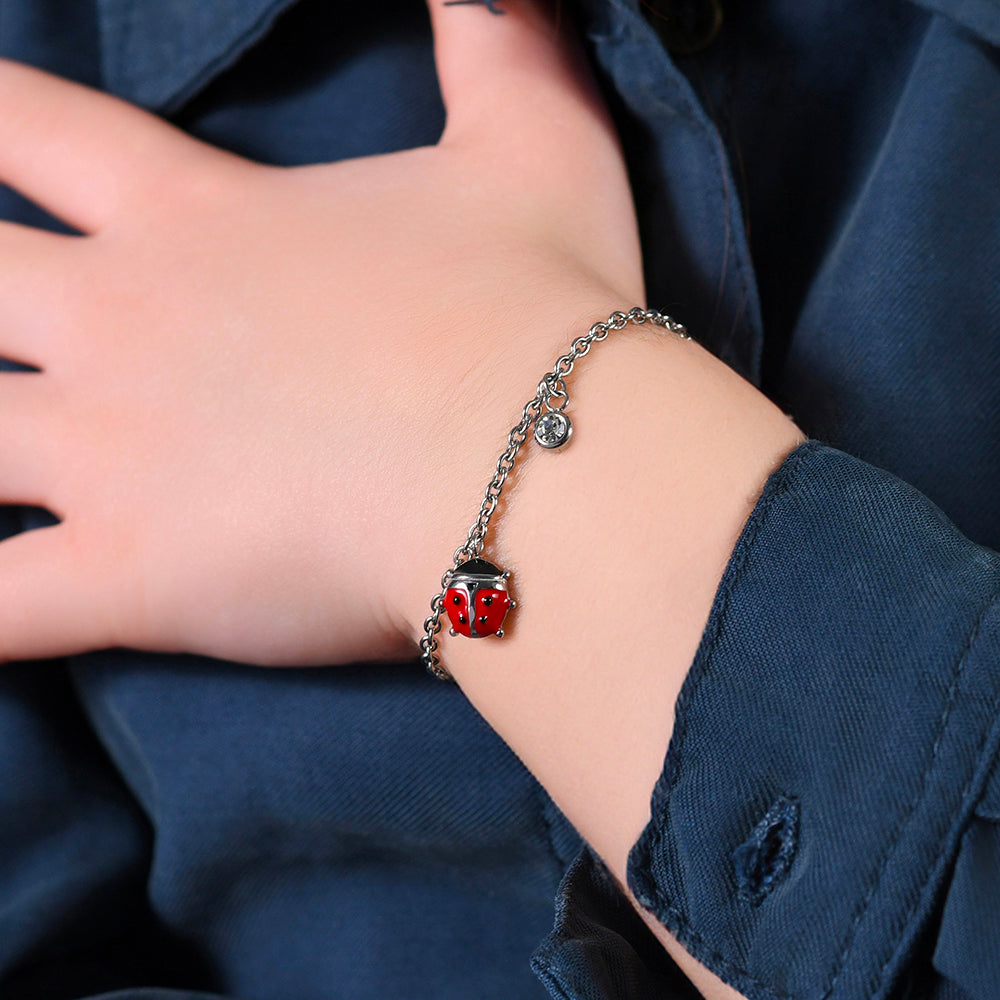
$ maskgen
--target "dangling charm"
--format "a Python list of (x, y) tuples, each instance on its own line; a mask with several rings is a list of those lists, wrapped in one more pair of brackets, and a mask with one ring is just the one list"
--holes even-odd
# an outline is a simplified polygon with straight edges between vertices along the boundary
[(511, 600), (507, 587), (508, 572), (501, 571), (497, 566), (479, 557), (462, 563), (455, 569), (445, 593), (444, 605), (451, 623), (451, 633), (476, 638), (490, 635), (503, 636), (503, 623), (508, 611), (517, 605)]
[[(556, 449), (566, 444), (573, 432), (572, 422), (564, 412), (570, 401), (565, 380), (572, 372), (575, 364), (589, 352), (593, 345), (606, 339), (612, 331), (624, 330), (630, 323), (639, 326), (648, 323), (670, 330), (681, 339), (690, 340), (690, 336), (682, 325), (664, 314), (637, 306), (625, 312), (616, 310), (604, 321), (593, 324), (587, 333), (575, 339), (568, 350), (538, 384), (535, 394), (524, 406), (520, 420), (511, 430), (476, 518), (463, 545), (456, 551), (455, 560), (483, 550), (490, 519), (495, 510), (505, 483), (531, 430), (537, 445), (547, 449)], [(452, 627), (450, 634), (471, 637), (504, 636), (503, 625), (507, 612), (516, 607), (507, 590), (508, 574), (483, 558), (468, 559), (445, 571), (441, 579), (442, 590), (436, 591), (431, 602), (431, 614), (424, 620), (424, 635), (419, 645), (427, 670), (438, 679), (453, 679), (441, 663), (437, 635), (442, 629), (442, 614), (446, 611)], [(491, 8), (502, 0), (445, 0), (445, 4), (482, 3)]]
[(568, 416), (560, 410), (549, 410), (539, 416), (535, 423), (534, 436), (536, 442), (543, 447), (549, 449), (557, 448), (565, 444), (569, 439), (572, 433), (572, 424)]

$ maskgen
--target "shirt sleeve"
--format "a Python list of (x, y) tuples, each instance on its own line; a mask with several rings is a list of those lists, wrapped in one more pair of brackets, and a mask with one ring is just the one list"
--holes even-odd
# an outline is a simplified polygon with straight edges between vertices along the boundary
[[(751, 999), (880, 997), (920, 970), (920, 997), (959, 996), (982, 1000), (1000, 995), (1000, 965), (993, 955), (1000, 902), (1000, 784), (993, 771), (1000, 734), (1000, 556), (965, 539), (933, 503), (894, 476), (813, 440), (797, 448), (770, 478), (731, 556), (691, 670), (677, 702), (673, 735), (652, 801), (650, 822), (630, 854), (630, 890), (699, 961)], [(649, 943), (609, 905), (600, 865), (581, 860), (564, 882), (555, 932), (535, 956), (536, 968), (555, 995), (576, 1000), (687, 996), (647, 959)], [(622, 962), (631, 972), (612, 989), (596, 988)], [(933, 992), (930, 981), (951, 983), (948, 994)], [(610, 937), (594, 933), (594, 926), (616, 929)]]

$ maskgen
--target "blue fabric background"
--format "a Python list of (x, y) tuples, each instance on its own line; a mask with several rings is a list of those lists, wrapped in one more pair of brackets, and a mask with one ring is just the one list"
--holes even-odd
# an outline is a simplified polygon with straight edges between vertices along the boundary
[[(566, 8), (577, 19), (622, 135), (640, 216), (650, 304), (677, 314), (706, 345), (780, 403), (818, 443), (803, 447), (770, 482), (731, 563), (685, 691), (650, 827), (633, 855), (632, 886), (704, 962), (752, 996), (993, 1000), (1000, 992), (996, 951), (1000, 806), (995, 761), (999, 644), (994, 601), (1000, 528), (997, 329), (1000, 316), (1000, 5), (990, 1), (749, 0), (727, 4), (724, 31), (704, 54), (672, 59), (636, 1), (582, 0)], [(253, 1000), (347, 997), (619, 998), (690, 997), (690, 989), (589, 854), (551, 802), (455, 689), (426, 681), (417, 665), (269, 672), (197, 659), (113, 651), (64, 662), (5, 667), (0, 676), (0, 997), (53, 1000), (115, 991), (120, 1000), (227, 994)], [(357, 4), (286, 1), (5, 0), (0, 7), (0, 51), (112, 91), (165, 115), (204, 138), (257, 159), (287, 164), (362, 155), (434, 142), (443, 124), (425, 9), (418, 0)], [(798, 804), (787, 862), (758, 901), (740, 899), (735, 857), (781, 796)], [(0, 215), (44, 223), (39, 212), (0, 189)], [(44, 521), (44, 513), (0, 510), (4, 533)]]

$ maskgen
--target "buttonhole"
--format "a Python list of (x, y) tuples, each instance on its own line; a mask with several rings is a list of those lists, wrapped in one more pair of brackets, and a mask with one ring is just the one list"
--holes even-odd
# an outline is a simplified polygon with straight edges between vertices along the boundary
[(799, 819), (799, 806), (796, 800), (781, 795), (771, 806), (750, 834), (746, 841), (738, 846), (732, 855), (739, 897), (756, 907), (779, 884), (790, 868), (797, 846)]

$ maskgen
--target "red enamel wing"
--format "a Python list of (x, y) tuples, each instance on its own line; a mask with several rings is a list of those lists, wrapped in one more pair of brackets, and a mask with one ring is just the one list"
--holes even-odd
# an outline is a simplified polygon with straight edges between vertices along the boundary
[(455, 570), (445, 594), (445, 606), (452, 628), (452, 632), (473, 638), (491, 635), (503, 636), (503, 622), (508, 611), (514, 606), (507, 589), (507, 579), (509, 575), (487, 560), (476, 558), (460, 564)]

